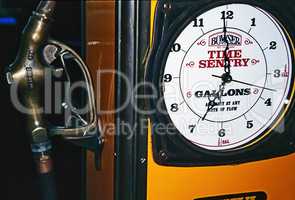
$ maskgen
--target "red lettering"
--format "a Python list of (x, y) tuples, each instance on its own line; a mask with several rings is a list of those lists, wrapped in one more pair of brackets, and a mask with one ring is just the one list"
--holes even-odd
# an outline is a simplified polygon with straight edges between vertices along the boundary
[(241, 58), (242, 56), (242, 50), (235, 50), (234, 53), (234, 57), (237, 58)]
[(249, 58), (245, 59), (242, 59), (242, 61), (244, 64), (242, 65), (247, 66), (248, 66), (248, 64), (250, 60)]
[(199, 63), (199, 68), (206, 68), (206, 60), (200, 60)]
[(214, 51), (208, 51), (209, 57), (209, 59), (214, 59), (214, 55), (212, 55), (216, 52)]
[(233, 60), (234, 62), (234, 66), (242, 66), (241, 63), (241, 59), (237, 59)]
[[(209, 57), (209, 59), (212, 59), (225, 58), (225, 52), (221, 50), (217, 50), (219, 51), (208, 51)], [(241, 58), (242, 56), (242, 50), (229, 50), (226, 54), (228, 58)]]
[(217, 57), (215, 58), (224, 58), (224, 51), (217, 51)]
[(224, 67), (224, 59), (222, 60), (217, 60), (216, 63), (216, 67)]
[(208, 63), (207, 67), (210, 68), (216, 67), (215, 66), (215, 61), (213, 60), (209, 60), (207, 61)]
[(199, 63), (199, 68), (207, 68), (224, 67), (225, 61), (225, 59), (226, 55), (229, 59), (232, 67), (246, 67), (248, 66), (251, 59), (249, 58), (242, 58), (242, 50), (230, 50), (225, 53), (223, 50), (219, 50), (215, 51), (214, 50), (210, 50), (209, 52), (208, 50), (209, 59), (207, 60), (200, 60)]

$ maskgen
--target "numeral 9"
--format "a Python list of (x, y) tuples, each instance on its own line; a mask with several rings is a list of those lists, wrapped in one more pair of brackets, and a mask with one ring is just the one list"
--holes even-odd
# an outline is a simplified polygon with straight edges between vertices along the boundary
[(163, 77), (163, 81), (166, 82), (171, 82), (172, 80), (172, 75), (170, 74), (165, 74)]

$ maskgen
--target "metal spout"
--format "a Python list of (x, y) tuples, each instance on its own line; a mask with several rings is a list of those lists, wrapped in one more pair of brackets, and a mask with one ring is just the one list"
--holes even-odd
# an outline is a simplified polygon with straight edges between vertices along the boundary
[(47, 18), (51, 18), (53, 16), (56, 4), (56, 1), (41, 1), (37, 7), (36, 12), (37, 13), (46, 17)]

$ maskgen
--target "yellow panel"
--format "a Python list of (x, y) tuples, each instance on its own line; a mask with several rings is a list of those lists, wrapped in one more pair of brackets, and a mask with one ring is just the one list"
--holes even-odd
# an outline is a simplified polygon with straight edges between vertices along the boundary
[[(254, 162), (244, 164), (227, 166), (205, 167), (167, 167), (156, 164), (152, 156), (151, 129), (151, 125), (149, 124), (148, 156), (147, 181), (147, 200), (192, 200), (196, 198), (203, 197), (250, 192), (262, 191), (266, 192), (268, 196), (268, 200), (295, 200), (295, 171), (295, 154), (269, 160)], [(152, 11), (151, 16), (153, 21), (156, 1), (152, 1)]]
[(262, 191), (266, 192), (268, 196), (268, 200), (295, 200), (295, 175), (294, 171), (295, 167), (295, 155), (293, 154), (289, 156), (263, 161), (249, 163), (245, 164), (228, 166), (206, 167), (166, 167), (156, 164), (152, 156), (151, 129), (149, 129), (148, 156), (148, 179), (147, 194), (148, 200), (192, 200), (198, 197), (212, 196), (226, 194), (231, 194), (247, 192)]

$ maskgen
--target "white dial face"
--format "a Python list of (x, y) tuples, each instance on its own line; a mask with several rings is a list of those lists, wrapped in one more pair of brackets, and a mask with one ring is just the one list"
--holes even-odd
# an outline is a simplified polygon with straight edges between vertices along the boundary
[(164, 87), (163, 94), (166, 108), (172, 122), (181, 134), (192, 143), (200, 147), (211, 150), (227, 150), (237, 148), (263, 136), (269, 131), (291, 102), (290, 94), (293, 89), (292, 76), (292, 50), (288, 42), (288, 37), (274, 17), (262, 9), (244, 4), (230, 4), (211, 9), (199, 16), (183, 29), (176, 39), (172, 49), (168, 56), (164, 69), (163, 80)]

